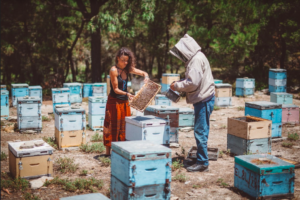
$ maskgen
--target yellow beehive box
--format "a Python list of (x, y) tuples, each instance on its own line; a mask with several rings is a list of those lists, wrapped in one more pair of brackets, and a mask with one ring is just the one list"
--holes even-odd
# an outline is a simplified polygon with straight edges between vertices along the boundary
[(82, 144), (86, 144), (86, 130), (82, 130), (66, 131), (59, 131), (56, 127), (55, 130), (55, 139), (58, 146), (58, 148), (74, 147), (79, 146)]

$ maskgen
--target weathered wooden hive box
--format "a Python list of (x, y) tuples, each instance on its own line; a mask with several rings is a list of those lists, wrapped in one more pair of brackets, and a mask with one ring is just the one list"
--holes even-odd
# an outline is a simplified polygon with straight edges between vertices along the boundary
[(7, 90), (1, 90), (1, 118), (5, 118), (8, 119), (9, 115), (9, 91)]
[(123, 142), (112, 142), (111, 167), (111, 199), (116, 199), (120, 200), (127, 199), (170, 199), (171, 175), (171, 168), (172, 162), (171, 149), (158, 144), (154, 144), (148, 141), (127, 141)]
[(166, 97), (165, 95), (157, 94), (155, 97), (155, 105), (162, 105), (171, 106), (171, 100)]
[(287, 74), (285, 69), (270, 69), (269, 72), (269, 92), (286, 92), (286, 86), (287, 78)]
[(41, 100), (42, 103), (42, 96), (43, 98), (42, 93), (42, 87), (40, 86), (30, 86), (28, 87), (29, 91), (29, 96), (32, 97), (39, 97)]
[(218, 83), (220, 84), (215, 84), (215, 96), (218, 97), (232, 97), (232, 85), (227, 83)]
[(63, 87), (65, 88), (69, 88), (70, 90), (70, 103), (82, 103), (82, 84), (80, 83), (75, 82), (71, 83), (63, 83)]
[(292, 198), (294, 195), (294, 184), (295, 174), (294, 170), (295, 166), (278, 158), (274, 156), (268, 155), (246, 155), (242, 156), (235, 156), (234, 182), (234, 186), (242, 191), (255, 198), (266, 199), (281, 199)]
[(6, 85), (0, 85), (0, 90), (7, 90)]
[(55, 107), (59, 105), (69, 105), (69, 106), (71, 105), (70, 100), (70, 89), (68, 88), (52, 88), (52, 93), (53, 109), (53, 113), (55, 113)]
[(178, 108), (171, 106), (166, 106), (154, 105), (150, 105), (152, 106), (148, 106), (144, 112), (144, 115), (152, 115), (165, 119), (170, 120), (170, 127), (179, 127), (179, 108)]
[(86, 116), (85, 111), (83, 108), (77, 107), (70, 107), (60, 108), (56, 107), (55, 112), (55, 138), (59, 148), (71, 147), (75, 146), (79, 146), (86, 143)]
[(20, 97), (24, 97), (29, 95), (28, 86), (28, 84), (11, 84), (12, 96), (12, 104), (15, 108), (17, 105), (17, 98)]
[(107, 83), (94, 83), (92, 87), (93, 92), (93, 96), (107, 96)]
[(89, 97), (93, 95), (93, 90), (92, 89), (93, 83), (84, 83), (83, 86), (83, 95), (81, 96), (85, 97)]
[(254, 102), (246, 102), (245, 105), (245, 116), (249, 115), (262, 118), (273, 121), (272, 122), (272, 137), (281, 137), (282, 127), (281, 129), (282, 123), (282, 105), (276, 103), (264, 101), (258, 101)]
[(282, 123), (285, 124), (287, 123), (292, 124), (299, 124), (299, 106), (291, 104), (287, 105), (289, 104), (283, 104), (282, 107)]
[(41, 105), (41, 99), (38, 97), (30, 97), (26, 96), (28, 97), (19, 97), (17, 103), (17, 116), (18, 128), (20, 131), (29, 130), (36, 130), (39, 132), (41, 131), (42, 127)]
[(31, 140), (33, 141), (12, 142), (8, 142), (9, 156), (9, 170), (13, 177), (18, 178), (18, 177), (25, 178), (34, 178), (44, 176), (53, 176), (53, 156), (52, 156), (54, 149), (50, 145), (46, 143), (42, 140)]
[(272, 92), (270, 96), (270, 101), (275, 103), (284, 104), (293, 104), (293, 96), (292, 94), (284, 93), (285, 92), (280, 93)]
[[(98, 97), (89, 97), (89, 117), (88, 119), (89, 123), (89, 127), (94, 130), (98, 130), (103, 128), (105, 116), (106, 105), (107, 101), (107, 97), (100, 96)], [(105, 94), (106, 96), (106, 93)]]
[(195, 120), (194, 110), (190, 108), (179, 108), (179, 127), (194, 127), (194, 118)]
[(126, 141), (145, 140), (150, 141), (155, 144), (166, 144), (166, 145), (170, 143), (170, 128), (169, 121), (155, 116), (149, 115), (145, 115), (147, 116), (135, 116), (127, 117), (125, 118), (126, 126), (125, 130), (126, 132)]

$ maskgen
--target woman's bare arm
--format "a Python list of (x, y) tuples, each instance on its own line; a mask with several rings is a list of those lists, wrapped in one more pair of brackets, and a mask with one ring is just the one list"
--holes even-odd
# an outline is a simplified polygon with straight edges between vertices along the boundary
[(139, 76), (144, 76), (145, 78), (145, 80), (143, 81), (147, 82), (149, 78), (149, 76), (147, 72), (134, 68), (129, 72), (132, 74), (141, 75)]

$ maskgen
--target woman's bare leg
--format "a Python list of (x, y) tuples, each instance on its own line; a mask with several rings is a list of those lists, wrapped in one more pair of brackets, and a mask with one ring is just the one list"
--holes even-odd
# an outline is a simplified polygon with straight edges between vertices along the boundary
[(107, 146), (106, 147), (106, 155), (110, 155), (111, 147)]

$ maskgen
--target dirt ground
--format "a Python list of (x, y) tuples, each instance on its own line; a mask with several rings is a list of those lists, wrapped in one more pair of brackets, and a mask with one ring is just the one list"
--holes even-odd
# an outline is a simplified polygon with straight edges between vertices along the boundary
[[(225, 154), (221, 159), (221, 157), (216, 161), (210, 161), (210, 171), (203, 173), (198, 172), (192, 173), (188, 173), (184, 168), (179, 171), (172, 171), (173, 178), (178, 173), (184, 174), (188, 179), (186, 182), (172, 181), (171, 186), (171, 192), (172, 196), (182, 199), (224, 199), (226, 200), (251, 199), (248, 195), (234, 188), (234, 157)], [(244, 110), (237, 108), (245, 106), (245, 102), (264, 100), (269, 102), (270, 96), (257, 91), (254, 96), (246, 98), (233, 97), (232, 102), (233, 106), (215, 111), (211, 115), (209, 140), (208, 141), (208, 147), (217, 147), (222, 151), (227, 151), (227, 117), (235, 117), (244, 116)], [(79, 164), (79, 169), (73, 174), (62, 174), (55, 169), (54, 176), (71, 179), (84, 178), (78, 174), (83, 170), (88, 170), (88, 175), (86, 178), (92, 177), (104, 180), (104, 186), (99, 192), (108, 196), (110, 185), (110, 167), (102, 167), (99, 161), (93, 158), (99, 154), (90, 153), (90, 154), (79, 151), (70, 151), (70, 152), (59, 150), (54, 151), (54, 160), (60, 156), (64, 156), (74, 158), (75, 162)], [(43, 122), (42, 134), (22, 134), (15, 132), (9, 132), (1, 131), (1, 151), (8, 153), (8, 146), (7, 142), (17, 140), (25, 141), (35, 139), (40, 139), (45, 136), (54, 136), (54, 119), (49, 122)], [(32, 193), (44, 200), (50, 200), (70, 196), (79, 195), (79, 192), (70, 193), (64, 190), (59, 186), (50, 185), (49, 187), (44, 187), (35, 191), (30, 189), (26, 192)], [(191, 146), (195, 145), (195, 141), (193, 135), (193, 131), (188, 132), (179, 132), (179, 139), (180, 148), (172, 148), (172, 154), (173, 160), (179, 159), (183, 159), (182, 153), (187, 153)], [(282, 142), (272, 142), (272, 155), (277, 155), (300, 162), (300, 148), (286, 148), (281, 146)], [(1, 190), (1, 199), (24, 199), (21, 192), (11, 192), (11, 195)], [(300, 199), (300, 169), (295, 169), (296, 176), (295, 183), (295, 199)], [(300, 134), (300, 126), (289, 127), (283, 126), (282, 137), (287, 137), (288, 133), (296, 133)], [(52, 101), (43, 101), (42, 114), (47, 116), (52, 110)], [(5, 161), (1, 161), (1, 172), (9, 173), (8, 163), (8, 159)], [(179, 103), (172, 105), (178, 107), (193, 107), (185, 103), (185, 99), (181, 99)], [(17, 116), (16, 108), (10, 108), (10, 116)], [(89, 143), (90, 137), (96, 132), (87, 130), (87, 140)], [(81, 106), (88, 110), (88, 102), (83, 102)], [(293, 142), (295, 147), (300, 146), (300, 140)], [(300, 100), (294, 100), (294, 104), (300, 106)], [(225, 184), (221, 187), (220, 180), (221, 178)]]

